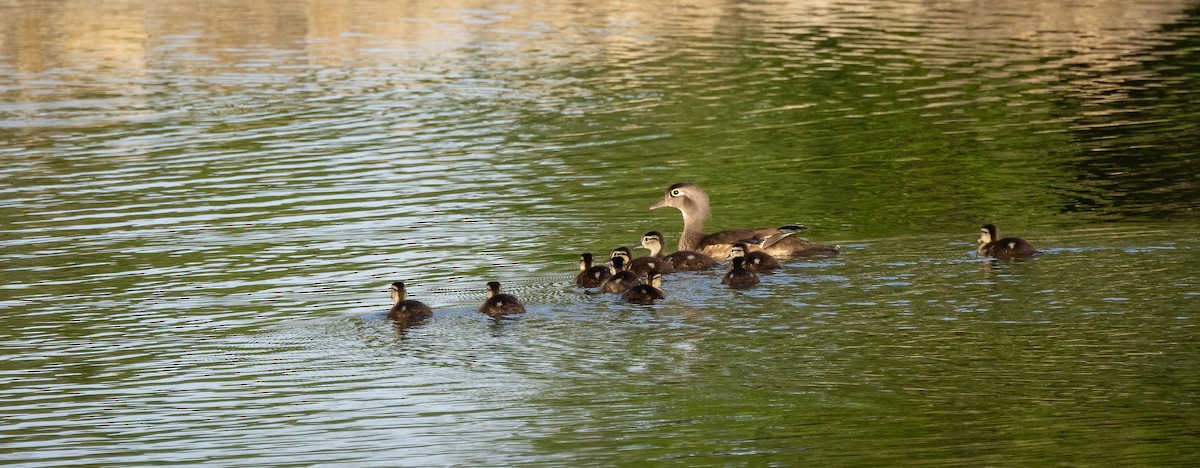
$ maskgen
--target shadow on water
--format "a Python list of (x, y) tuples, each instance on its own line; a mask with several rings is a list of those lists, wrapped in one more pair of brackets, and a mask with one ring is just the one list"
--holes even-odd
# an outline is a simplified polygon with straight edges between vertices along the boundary
[[(1192, 8), (1181, 22), (1163, 27), (1163, 33), (1170, 38), (1169, 42), (1151, 47), (1139, 54), (1136, 62), (1121, 67), (1113, 73), (1100, 75), (1083, 73), (1074, 80), (1087, 84), (1086, 93), (1064, 102), (1063, 112), (1081, 116), (1072, 128), (1073, 138), (1080, 150), (1069, 163), (1076, 169), (1075, 180), (1064, 186), (1071, 196), (1064, 212), (1088, 214), (1112, 220), (1141, 216), (1155, 217), (1194, 216), (1200, 209), (1200, 191), (1196, 188), (1200, 165), (1196, 157), (1195, 142), (1200, 135), (1199, 127), (1178, 121), (1181, 115), (1199, 116), (1186, 97), (1170, 91), (1174, 89), (1197, 89), (1200, 72), (1199, 39), (1192, 32), (1200, 27), (1200, 10)], [(1177, 65), (1160, 66), (1167, 61)]]

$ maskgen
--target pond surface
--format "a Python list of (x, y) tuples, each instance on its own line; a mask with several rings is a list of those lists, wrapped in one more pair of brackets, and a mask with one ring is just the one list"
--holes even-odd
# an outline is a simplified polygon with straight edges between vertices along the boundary
[[(1188, 465), (1200, 460), (1200, 239), (1200, 5), (1190, 1), (993, 2), (691, 2), (665, 3), (286, 1), (157, 2), (113, 0), (0, 3), (0, 379), (0, 463), (14, 466), (210, 464), (232, 466), (339, 464), (359, 466), (521, 465)], [(703, 185), (714, 202), (709, 229), (804, 224), (808, 238), (843, 245), (839, 257), (792, 261), (753, 290), (731, 291), (718, 284), (722, 271), (667, 275), (663, 303), (640, 307), (572, 287), (578, 255), (636, 243), (644, 231), (661, 230), (673, 246), (682, 228), (677, 210), (647, 210), (671, 183)], [(1033, 261), (997, 262), (973, 254), (983, 222), (1030, 240), (1044, 253)], [(394, 279), (436, 309), (433, 319), (404, 329), (384, 319)], [(499, 322), (475, 312), (491, 279), (526, 301), (528, 314)]]

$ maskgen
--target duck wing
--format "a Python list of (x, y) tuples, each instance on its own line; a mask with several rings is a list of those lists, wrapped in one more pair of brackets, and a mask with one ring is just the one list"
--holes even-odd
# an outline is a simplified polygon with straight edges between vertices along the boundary
[(699, 245), (703, 247), (728, 244), (729, 245), (739, 242), (755, 245), (759, 244), (765, 239), (780, 235), (789, 232), (776, 228), (745, 228), (722, 231), (710, 234), (702, 238)]
[(788, 235), (780, 237), (772, 242), (766, 247), (762, 247), (762, 251), (767, 253), (774, 257), (779, 258), (821, 256), (831, 256), (840, 254), (840, 246), (833, 244), (819, 244), (797, 236)]

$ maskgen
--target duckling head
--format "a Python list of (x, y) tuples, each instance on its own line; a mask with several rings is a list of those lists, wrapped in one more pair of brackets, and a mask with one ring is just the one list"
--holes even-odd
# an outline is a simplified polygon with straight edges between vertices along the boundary
[(580, 257), (580, 271), (587, 271), (594, 266), (594, 261), (592, 253), (583, 253)]
[(611, 259), (612, 265), (611, 270), (614, 275), (619, 272), (626, 270), (628, 267), (626, 262), (626, 258), (621, 256), (612, 256)]
[(731, 259), (744, 257), (748, 248), (746, 243), (739, 242), (732, 245), (728, 258), (732, 258)]
[(613, 251), (610, 255), (610, 260), (617, 257), (622, 257), (627, 265), (632, 261), (632, 253), (630, 249), (626, 247), (622, 246), (613, 250)]
[(400, 281), (394, 281), (390, 286), (390, 290), (392, 299), (394, 303), (398, 303), (405, 300), (406, 295), (405, 284)]
[(994, 241), (998, 239), (998, 234), (996, 226), (992, 224), (986, 224), (981, 227), (980, 232), (980, 237), (978, 241), (979, 244), (987, 244)]
[(500, 283), (495, 281), (487, 282), (486, 290), (487, 298), (489, 299), (500, 293)]
[(657, 231), (650, 231), (643, 235), (640, 243), (640, 247), (651, 251), (651, 255), (654, 256), (663, 249), (664, 237), (662, 234)]
[(648, 274), (648, 281), (651, 286), (657, 289), (661, 289), (662, 283), (662, 274), (657, 271), (649, 271)]

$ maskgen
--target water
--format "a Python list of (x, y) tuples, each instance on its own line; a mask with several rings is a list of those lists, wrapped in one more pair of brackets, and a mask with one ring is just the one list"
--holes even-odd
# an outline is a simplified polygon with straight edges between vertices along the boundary
[[(1189, 465), (1198, 459), (1200, 379), (1197, 182), (1200, 5), (1185, 1), (946, 4), (907, 2), (624, 4), (317, 2), (17, 2), (0, 5), (0, 259), (0, 436), (0, 461), (14, 466), (191, 464), (246, 465), (634, 464), (1031, 465)], [(647, 211), (669, 184), (682, 181), (702, 184), (715, 202), (709, 228), (805, 224), (809, 238), (844, 245), (841, 257), (793, 262), (749, 292), (720, 288), (718, 272), (669, 275), (660, 305), (632, 306), (570, 286), (579, 252), (602, 253), (659, 229), (673, 246), (682, 226), (676, 210)], [(979, 224), (1031, 240), (1044, 254), (1031, 262), (992, 262), (972, 254)], [(433, 320), (403, 330), (385, 319), (388, 282), (399, 279), (436, 310)], [(475, 312), (488, 280), (498, 280), (530, 306), (523, 317), (496, 322)]]

